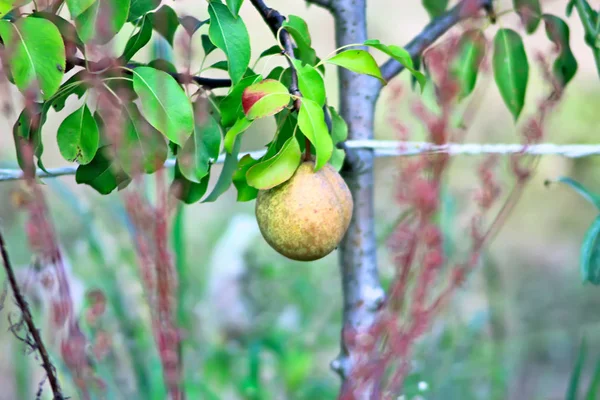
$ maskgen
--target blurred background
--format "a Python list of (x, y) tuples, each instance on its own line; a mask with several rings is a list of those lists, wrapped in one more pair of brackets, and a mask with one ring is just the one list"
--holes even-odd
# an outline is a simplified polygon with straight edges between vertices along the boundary
[[(600, 191), (600, 160), (596, 157), (573, 160), (548, 155), (542, 158), (523, 196), (501, 232), (487, 249), (481, 264), (419, 344), (413, 371), (406, 382), (406, 398), (439, 399), (565, 399), (583, 337), (587, 339), (582, 379), (586, 388), (600, 355), (600, 288), (582, 284), (579, 273), (579, 249), (585, 232), (598, 212), (565, 186), (544, 187), (543, 181), (565, 175), (578, 180), (593, 190)], [(328, 366), (339, 350), (342, 298), (336, 253), (313, 263), (292, 262), (277, 254), (261, 239), (253, 214), (254, 202), (237, 203), (233, 187), (216, 202), (180, 207), (173, 224), (173, 250), (177, 263), (186, 271), (181, 283), (182, 320), (188, 333), (184, 341), (186, 380), (200, 399), (335, 399), (340, 383)], [(100, 290), (108, 301), (100, 329), (83, 327), (90, 338), (104, 341), (106, 349), (96, 367), (107, 388), (107, 399), (163, 399), (159, 361), (149, 327), (149, 312), (144, 304), (130, 229), (119, 193), (101, 196), (87, 186), (75, 184), (73, 176), (44, 181), (52, 217), (68, 262), (74, 299), (82, 316), (89, 307), (91, 293)], [(580, 68), (546, 127), (545, 143), (598, 143), (600, 82), (577, 15), (567, 20), (571, 29), (571, 45)], [(445, 187), (443, 228), (454, 260), (460, 261), (478, 184), (476, 170), (483, 157), (455, 157)], [(25, 356), (25, 346), (10, 334), (8, 317), (17, 315), (11, 301), (0, 312), (0, 400), (34, 399), (43, 375), (33, 355)], [(390, 44), (405, 45), (430, 19), (418, 0), (370, 0), (368, 5), (369, 37)], [(521, 140), (488, 71), (480, 74), (473, 100), (481, 103), (464, 140), (476, 143), (513, 143)], [(378, 254), (383, 284), (390, 281), (394, 269), (384, 243), (400, 210), (395, 204), (394, 191), (398, 184), (398, 160), (386, 157), (375, 162), (376, 218), (379, 246)], [(423, 129), (410, 107), (421, 95), (411, 90), (409, 77), (403, 73), (390, 86), (403, 88), (401, 100), (392, 102), (389, 89), (382, 90), (374, 134), (377, 139), (397, 139), (399, 135), (386, 120), (391, 112), (411, 130), (414, 141), (424, 139)], [(25, 217), (14, 206), (20, 183), (0, 183), (0, 224), (6, 233), (11, 257), (24, 274), (31, 260), (23, 227)], [(271, 0), (267, 3), (285, 14), (296, 14), (307, 20), (317, 54), (324, 56), (335, 49), (333, 18), (326, 12), (303, 1)], [(525, 38), (531, 68), (525, 115), (532, 112), (548, 91), (532, 58), (537, 50), (548, 55), (552, 47), (542, 27), (532, 36)], [(61, 120), (81, 102), (72, 96), (61, 113), (51, 112), (44, 127), (44, 162), (47, 168), (65, 165), (56, 145), (56, 130)], [(0, 167), (16, 167), (14, 146), (10, 132), (23, 100), (15, 90), (12, 117), (0, 116)], [(254, 58), (274, 43), (271, 33), (248, 2), (240, 10), (251, 34)], [(261, 149), (273, 134), (274, 126), (268, 121), (255, 124), (244, 136), (245, 150)], [(51, 336), (44, 319), (43, 292), (34, 281), (28, 290), (45, 337)], [(205, 20), (208, 16), (203, 1), (165, 2), (179, 11)], [(507, 159), (500, 159), (498, 176), (507, 194), (513, 183)], [(337, 105), (336, 70), (328, 67), (326, 78), (330, 103)], [(565, 18), (565, 0), (544, 1), (544, 11)], [(194, 35), (192, 70), (199, 69), (203, 58), (200, 35)], [(114, 54), (119, 54), (133, 28), (128, 25), (111, 44)], [(519, 28), (517, 16), (510, 14), (502, 17), (497, 26)], [(59, 373), (71, 398), (79, 398), (63, 367)], [(281, 61), (273, 58), (259, 62), (255, 71), (269, 71)], [(500, 0), (496, 6), (499, 12), (512, 8), (511, 0)], [(223, 57), (216, 50), (203, 64), (207, 66)], [(131, 384), (146, 381), (143, 394)], [(182, 51), (177, 44), (174, 55), (179, 65)], [(492, 39), (496, 26), (486, 30), (487, 39)], [(214, 167), (212, 186), (221, 166)], [(432, 101), (431, 93), (425, 93), (425, 101)], [(220, 76), (214, 69), (205, 74)], [(590, 2), (596, 10), (600, 2)]]

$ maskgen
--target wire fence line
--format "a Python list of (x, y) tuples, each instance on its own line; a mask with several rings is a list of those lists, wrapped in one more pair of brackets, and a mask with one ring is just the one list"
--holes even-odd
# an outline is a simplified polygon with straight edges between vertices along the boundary
[[(563, 145), (553, 144), (537, 144), (533, 145), (511, 144), (467, 144), (452, 143), (440, 145), (424, 142), (407, 142), (387, 140), (350, 140), (343, 143), (347, 149), (371, 149), (376, 157), (414, 156), (421, 154), (446, 153), (452, 155), (480, 155), (489, 154), (506, 155), (517, 154), (540, 155), (553, 155), (571, 158), (577, 158), (600, 155), (600, 145), (574, 144)], [(47, 171), (37, 169), (37, 178), (52, 178), (61, 176), (74, 175), (77, 169), (76, 165), (47, 169)], [(0, 169), (0, 182), (24, 179), (23, 172), (19, 169)], [(265, 154), (266, 149), (240, 154), (240, 158), (246, 154), (250, 154), (254, 158), (258, 158)], [(165, 167), (170, 168), (175, 165), (175, 159), (170, 159), (165, 162)], [(222, 154), (215, 163), (223, 163), (226, 155)]]

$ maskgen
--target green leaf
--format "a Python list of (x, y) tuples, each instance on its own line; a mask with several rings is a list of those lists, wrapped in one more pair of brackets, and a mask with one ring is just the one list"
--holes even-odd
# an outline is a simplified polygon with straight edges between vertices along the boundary
[(43, 98), (48, 99), (57, 91), (64, 75), (66, 61), (64, 43), (59, 31), (50, 21), (40, 18), (27, 17), (18, 19), (14, 24), (6, 21), (0, 21), (0, 36), (4, 43), (6, 53), (10, 55), (9, 60), (10, 70), (16, 85), (22, 93), (35, 88), (41, 90)]
[(237, 202), (243, 202), (250, 201), (256, 198), (259, 190), (253, 187), (248, 184), (246, 176), (248, 170), (260, 160), (254, 160), (248, 153), (239, 161), (238, 166), (233, 176), (233, 183), (237, 190)]
[(542, 8), (541, 10), (540, 0), (513, 0), (513, 7), (516, 11), (520, 18), (528, 34), (535, 32), (540, 22), (540, 18), (542, 14)]
[(126, 44), (121, 60), (125, 63), (131, 60), (136, 53), (141, 49), (149, 42), (152, 35), (152, 22), (150, 17), (147, 15), (143, 17), (139, 31), (129, 39)]
[(45, 19), (53, 23), (58, 29), (64, 41), (67, 54), (71, 55), (70, 51), (74, 52), (76, 50), (69, 46), (75, 45), (78, 48), (84, 53), (85, 51), (84, 45), (79, 36), (74, 26), (68, 21), (64, 19), (57, 15), (50, 12), (43, 12), (36, 12), (31, 15), (32, 17), (41, 18)]
[(542, 18), (543, 18), (545, 25), (546, 33), (548, 37), (558, 48), (559, 54), (553, 66), (553, 72), (560, 83), (565, 87), (575, 75), (578, 68), (578, 64), (571, 50), (569, 42), (570, 38), (569, 28), (565, 21), (558, 17), (548, 14), (544, 14)]
[(375, 48), (383, 52), (391, 57), (403, 65), (410, 72), (420, 85), (423, 91), (426, 83), (426, 79), (425, 75), (416, 69), (410, 54), (407, 50), (395, 45), (384, 45), (378, 40), (372, 40), (368, 40), (364, 42), (364, 46), (365, 45)]
[(260, 82), (249, 86), (243, 91), (242, 98), (242, 105), (246, 116), (249, 120), (253, 120), (257, 118), (262, 118), (273, 115), (279, 112), (289, 104), (291, 97), (288, 90), (283, 84), (276, 80), (264, 80)]
[(175, 33), (180, 23), (179, 19), (176, 13), (172, 8), (167, 5), (164, 5), (156, 11), (151, 14), (150, 15), (152, 19), (152, 23), (154, 30), (161, 34), (168, 42), (172, 47)]
[(294, 59), (292, 60), (297, 72), (299, 89), (303, 97), (314, 101), (322, 106), (325, 104), (326, 96), (325, 86), (323, 78), (318, 70), (309, 64), (303, 65), (301, 61)]
[[(348, 129), (347, 125), (345, 121), (337, 112), (333, 107), (329, 106), (329, 111), (331, 116), (332, 124), (332, 128), (331, 135), (334, 146), (335, 144), (346, 141), (348, 134)], [(342, 168), (345, 157), (345, 151), (338, 148), (334, 148), (330, 161), (330, 164), (338, 171)]]
[(13, 127), (13, 136), (18, 164), (22, 170), (30, 168), (33, 161), (33, 157), (29, 160), (25, 159), (25, 154), (23, 154), (24, 146), (31, 146), (35, 156), (40, 157), (43, 149), (40, 126), (45, 122), (46, 116), (46, 112), (39, 103), (34, 103), (34, 105), (22, 111)]
[(141, 17), (153, 10), (160, 5), (160, 0), (131, 0), (129, 11), (127, 18), (127, 22), (131, 22), (137, 20)]
[(295, 15), (289, 15), (287, 19), (283, 22), (282, 26), (292, 37), (297, 46), (297, 57), (305, 63), (311, 65), (315, 65), (317, 60), (316, 52), (311, 46), (311, 37), (306, 22), (301, 18)]
[(186, 94), (173, 77), (162, 71), (147, 67), (138, 67), (133, 70), (133, 84), (134, 90), (140, 98), (143, 113), (148, 122), (162, 133), (170, 140), (179, 145), (183, 145), (194, 129), (194, 122), (192, 106)]
[(217, 48), (210, 40), (209, 36), (205, 34), (204, 34), (202, 35), (201, 36), (202, 46), (206, 57), (207, 56), (211, 53), (211, 52)]
[(233, 86), (228, 94), (221, 102), (219, 106), (221, 113), (221, 122), (222, 126), (227, 127), (232, 125), (237, 121), (239, 117), (244, 115), (242, 104), (242, 96), (245, 89), (253, 84), (262, 80), (262, 75), (253, 75), (243, 79), (238, 83)]
[(160, 70), (166, 72), (170, 74), (174, 74), (178, 72), (175, 66), (170, 62), (166, 60), (162, 59), (155, 59), (150, 62), (146, 65), (149, 67)]
[(237, 18), (239, 14), (239, 11), (242, 5), (243, 1), (244, 0), (226, 0), (227, 5), (232, 14)]
[(92, 5), (76, 18), (74, 19), (77, 31), (82, 41), (87, 44), (91, 43), (103, 45), (107, 43), (119, 32), (126, 22), (129, 11), (130, 4), (129, 0), (96, 0)]
[(282, 51), (279, 45), (274, 45), (269, 48), (265, 50), (259, 55), (259, 59), (267, 56), (276, 55), (281, 55), (282, 53)]
[(177, 198), (187, 204), (192, 204), (198, 202), (206, 192), (210, 178), (210, 166), (207, 174), (202, 179), (200, 183), (197, 183), (187, 180), (181, 172), (178, 164), (176, 162), (174, 180), (171, 186), (170, 192)]
[(600, 196), (594, 193), (578, 182), (571, 178), (567, 177), (560, 177), (553, 181), (545, 181), (546, 186), (552, 183), (561, 183), (566, 185), (570, 187), (574, 190), (583, 198), (593, 205), (600, 211)]
[(260, 190), (264, 190), (272, 188), (286, 181), (293, 176), (301, 161), (302, 154), (297, 140), (293, 135), (285, 143), (278, 153), (273, 157), (260, 162), (253, 166), (247, 171), (246, 177), (249, 185)]
[(57, 136), (57, 142), (61, 155), (68, 161), (72, 162), (76, 161), (80, 164), (87, 164), (93, 159), (98, 149), (99, 141), (99, 133), (97, 124), (86, 104), (65, 118), (58, 129)]
[(60, 87), (58, 91), (48, 102), (57, 113), (64, 109), (66, 100), (72, 95), (76, 95), (80, 99), (90, 86), (90, 84), (84, 80), (87, 72), (85, 71), (80, 71), (72, 76), (64, 83)]
[(121, 166), (126, 173), (130, 175), (141, 172), (151, 174), (163, 166), (166, 160), (168, 153), (167, 145), (163, 135), (145, 120), (138, 109), (134, 102), (126, 104), (122, 114), (124, 123), (122, 134), (116, 148), (116, 154)]
[(99, 149), (91, 162), (85, 165), (80, 165), (77, 169), (75, 179), (78, 184), (86, 184), (90, 186), (100, 193), (105, 195), (110, 193), (115, 189), (127, 183), (130, 179), (111, 158), (108, 154), (110, 151), (110, 145)]
[(587, 352), (587, 347), (585, 339), (583, 339), (579, 350), (577, 360), (571, 375), (569, 385), (565, 399), (568, 400), (578, 400), (578, 391), (581, 375), (582, 370), (585, 363), (586, 356)]
[(333, 143), (328, 131), (324, 118), (324, 113), (322, 107), (314, 101), (307, 99), (302, 99), (302, 102), (298, 117), (298, 125), (302, 132), (309, 140), (315, 148), (316, 156), (315, 172), (323, 167), (330, 160), (333, 150)]
[(381, 75), (381, 72), (374, 58), (366, 50), (353, 50), (344, 51), (326, 60), (327, 63), (337, 65), (357, 73), (369, 75), (378, 78), (385, 86), (386, 82)]
[(516, 121), (518, 118), (524, 106), (529, 70), (529, 65), (522, 40), (518, 33), (509, 29), (500, 29), (497, 33), (494, 42), (493, 68), (495, 80), (504, 101)]
[(222, 194), (226, 192), (231, 185), (234, 172), (236, 171), (238, 163), (238, 158), (241, 142), (239, 135), (235, 142), (231, 153), (227, 154), (219, 177), (212, 191), (202, 202), (214, 202)]
[(96, 0), (66, 0), (67, 6), (72, 19), (74, 19), (88, 9)]
[(463, 99), (473, 92), (475, 87), (479, 69), (485, 53), (486, 42), (485, 37), (480, 30), (470, 30), (463, 33), (458, 44), (458, 51), (451, 68), (451, 72), (460, 86), (460, 91), (459, 98)]
[(31, 2), (31, 0), (0, 0), (0, 18), (2, 18), (6, 16), (10, 11), (18, 7), (24, 6), (25, 5)]
[(235, 17), (225, 5), (213, 0), (209, 4), (208, 10), (210, 17), (209, 37), (214, 44), (225, 53), (229, 63), (229, 73), (233, 83), (236, 84), (242, 79), (249, 65), (250, 59), (250, 42), (247, 29), (242, 19)]
[(583, 282), (588, 281), (595, 285), (600, 285), (600, 215), (593, 222), (591, 226), (586, 233), (580, 252), (580, 269), (582, 280)]
[[(190, 16), (186, 16), (179, 18), (179, 22), (186, 31), (190, 37), (200, 28), (205, 24), (209, 22), (209, 20), (198, 20), (197, 18)], [(207, 35), (202, 35), (205, 36)]]
[(596, 400), (598, 394), (600, 390), (600, 358), (596, 363), (593, 376), (590, 383), (586, 397), (586, 400)]
[(431, 19), (435, 18), (439, 16), (445, 12), (448, 6), (449, 0), (422, 0), (422, 4), (427, 11)]
[(198, 183), (208, 174), (209, 164), (215, 162), (219, 155), (222, 135), (220, 126), (212, 115), (206, 113), (203, 121), (197, 120), (195, 124), (194, 132), (177, 155), (178, 164), (181, 172), (188, 180)]
[(251, 125), (253, 121), (250, 120), (245, 117), (241, 117), (241, 118), (237, 120), (235, 124), (227, 131), (224, 142), (224, 146), (227, 152), (230, 153), (232, 152), (233, 146), (238, 135), (242, 133), (248, 129)]

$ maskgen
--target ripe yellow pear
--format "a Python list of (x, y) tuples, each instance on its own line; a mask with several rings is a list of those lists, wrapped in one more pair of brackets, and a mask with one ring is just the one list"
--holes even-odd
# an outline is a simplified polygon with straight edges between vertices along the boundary
[(322, 258), (333, 251), (341, 241), (352, 219), (353, 201), (349, 188), (336, 170), (328, 164), (314, 173), (314, 161), (305, 161), (298, 168), (290, 179), (282, 184), (271, 189), (259, 191), (256, 202), (256, 216), (261, 233), (267, 242), (279, 253), (291, 259), (301, 261), (310, 261)]

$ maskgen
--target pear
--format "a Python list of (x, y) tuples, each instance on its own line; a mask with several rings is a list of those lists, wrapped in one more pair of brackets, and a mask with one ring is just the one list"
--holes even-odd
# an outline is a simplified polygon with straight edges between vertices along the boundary
[(313, 161), (305, 161), (297, 169), (292, 177), (282, 184), (271, 189), (259, 191), (256, 202), (256, 216), (261, 233), (269, 245), (279, 253), (291, 259), (301, 261), (311, 261), (319, 259), (331, 253), (338, 245), (344, 236), (352, 218), (353, 202), (350, 191), (344, 180), (334, 168), (328, 164), (315, 173)]

